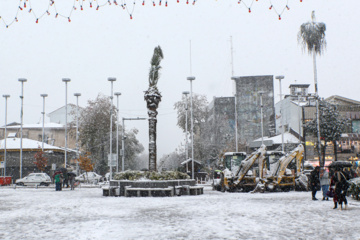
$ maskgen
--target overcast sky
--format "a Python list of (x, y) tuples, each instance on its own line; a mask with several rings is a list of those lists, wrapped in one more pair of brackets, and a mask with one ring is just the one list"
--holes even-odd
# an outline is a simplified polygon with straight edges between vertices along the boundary
[[(232, 96), (230, 36), (232, 36), (234, 55), (234, 76), (263, 75), (284, 75), (282, 93), (289, 93), (288, 85), (292, 83), (311, 83), (310, 91), (314, 93), (312, 59), (297, 43), (297, 35), (300, 25), (310, 20), (312, 10), (315, 10), (317, 21), (326, 23), (327, 50), (323, 56), (317, 59), (318, 67), (319, 94), (322, 98), (337, 95), (359, 100), (360, 53), (359, 42), (360, 33), (359, 18), (360, 1), (356, 0), (341, 1), (329, 0), (305, 1), (288, 0), (289, 11), (285, 9), (280, 21), (273, 9), (269, 10), (271, 2), (278, 11), (282, 11), (286, 4), (284, 0), (243, 1), (239, 5), (237, 0), (216, 1), (212, 0), (198, 0), (195, 5), (187, 4), (185, 0), (169, 0), (166, 8), (164, 0), (161, 6), (152, 7), (152, 1), (146, 0), (145, 6), (141, 5), (142, 1), (136, 1), (132, 21), (126, 10), (114, 5), (101, 7), (97, 12), (96, 7), (90, 8), (88, 2), (84, 2), (84, 12), (77, 4), (77, 10), (72, 12), (70, 24), (66, 18), (55, 18), (54, 7), (50, 8), (50, 16), (44, 16), (37, 25), (33, 13), (29, 14), (29, 4), (33, 4), (32, 11), (39, 15), (47, 9), (48, 0), (31, 0), (23, 11), (19, 11), (18, 21), (8, 28), (0, 21), (0, 77), (1, 87), (0, 94), (11, 94), (8, 103), (8, 122), (20, 122), (20, 105), (21, 85), (17, 78), (27, 78), (28, 82), (24, 84), (24, 123), (35, 123), (41, 121), (42, 101), (40, 94), (45, 93), (49, 95), (46, 99), (46, 114), (65, 105), (65, 85), (61, 78), (71, 78), (68, 88), (68, 103), (76, 103), (75, 92), (80, 92), (79, 105), (85, 107), (88, 99), (95, 99), (98, 94), (110, 95), (110, 84), (107, 77), (117, 77), (113, 90), (123, 93), (119, 100), (120, 117), (147, 117), (146, 103), (143, 98), (143, 93), (148, 87), (147, 76), (154, 47), (160, 44), (164, 54), (163, 67), (158, 85), (163, 97), (160, 105), (158, 119), (158, 157), (174, 151), (184, 139), (184, 135), (176, 125), (176, 112), (173, 107), (174, 103), (180, 100), (182, 91), (190, 91), (190, 84), (185, 78), (191, 74), (197, 78), (193, 83), (193, 93), (206, 95), (209, 101), (215, 96)], [(139, 129), (138, 138), (148, 150), (148, 121), (128, 121), (124, 124), (127, 129), (135, 127)], [(0, 4), (0, 15), (6, 20), (14, 19), (18, 8), (18, 1), (2, 0)], [(63, 15), (68, 16), (74, 2), (63, 3), (56, 1), (58, 12)], [(0, 114), (0, 125), (4, 125), (5, 100), (1, 97)], [(278, 102), (279, 83), (274, 82), (275, 102)], [(190, 73), (190, 39), (191, 41), (192, 71)], [(250, 14), (243, 3), (249, 5), (253, 2)], [(132, 1), (126, 1), (130, 12), (133, 6)], [(100, 4), (106, 0), (98, 0)]]

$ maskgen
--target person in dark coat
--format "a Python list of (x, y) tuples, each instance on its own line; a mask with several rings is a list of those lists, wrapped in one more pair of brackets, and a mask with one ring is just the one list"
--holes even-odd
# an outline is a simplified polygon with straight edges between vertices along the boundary
[(329, 187), (331, 194), (332, 192), (333, 196), (334, 208), (332, 209), (336, 209), (338, 205), (338, 197), (336, 193), (335, 192), (335, 173), (332, 172), (331, 174), (330, 189)]
[(347, 209), (347, 205), (348, 206), (346, 197), (348, 186), (349, 186), (347, 181), (349, 178), (347, 174), (341, 171), (341, 169), (335, 169), (335, 173), (333, 177), (333, 182), (335, 186), (335, 192), (337, 202), (336, 202), (335, 201), (335, 197), (334, 200), (335, 204), (334, 209), (338, 208), (337, 207), (337, 203), (338, 202), (340, 206), (340, 210), (344, 209), (343, 208), (343, 202), (345, 205), (345, 209)]
[(310, 185), (312, 193), (312, 200), (319, 200), (316, 197), (316, 192), (321, 189), (320, 182), (320, 178), (319, 174), (320, 172), (320, 168), (318, 165), (312, 172), (311, 170), (310, 177)]

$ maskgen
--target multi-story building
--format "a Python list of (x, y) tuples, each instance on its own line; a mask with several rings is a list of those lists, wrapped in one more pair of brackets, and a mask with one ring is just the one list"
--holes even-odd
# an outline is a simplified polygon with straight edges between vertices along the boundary
[[(30, 146), (42, 144), (43, 131), (44, 129), (44, 142), (46, 146), (44, 151), (49, 160), (49, 165), (46, 172), (49, 172), (51, 164), (56, 164), (59, 166), (65, 162), (60, 159), (64, 159), (65, 141), (65, 107), (62, 107), (48, 114), (50, 118), (51, 123), (45, 123), (44, 126), (40, 123), (32, 124), (23, 124), (22, 131), (23, 142)], [(14, 179), (19, 177), (18, 173), (20, 168), (19, 163), (19, 159), (21, 130), (21, 123), (9, 123), (6, 127), (7, 136), (5, 136), (5, 126), (0, 128), (0, 140), (4, 143), (5, 137), (10, 144), (12, 142), (11, 149), (8, 150), (9, 162), (7, 166), (8, 170), (7, 173), (12, 175)], [(68, 164), (74, 163), (74, 159), (76, 156), (76, 134), (75, 113), (76, 109), (73, 104), (68, 104), (68, 119), (67, 136)], [(23, 166), (24, 174), (36, 170), (33, 163), (34, 155), (39, 149), (36, 147), (30, 147), (23, 145), (24, 157), (24, 164)], [(0, 161), (3, 161), (4, 157), (5, 148), (4, 144), (0, 145)]]
[[(51, 145), (64, 148), (65, 146), (65, 106), (49, 113), (50, 123), (44, 123), (44, 142)], [(76, 106), (72, 104), (68, 104), (68, 115), (67, 120), (68, 124), (67, 131), (67, 147), (71, 149), (76, 149), (76, 121), (75, 116), (76, 110)], [(43, 127), (42, 123), (36, 123), (34, 124), (23, 124), (23, 138), (26, 138), (38, 141), (42, 141), (42, 135)], [(16, 137), (20, 137), (21, 126), (20, 123), (13, 123), (7, 125), (7, 134), (15, 134)], [(4, 139), (5, 126), (0, 127), (0, 139)]]
[[(274, 98), (273, 75), (267, 75), (265, 76), (248, 76), (234, 77), (236, 86), (236, 97), (215, 97), (209, 106), (209, 114), (208, 121), (210, 125), (211, 136), (210, 141), (217, 146), (223, 146), (229, 143), (230, 141), (235, 142), (235, 133), (236, 129), (235, 118), (235, 112), (237, 113), (238, 129), (238, 143), (242, 146), (248, 146), (250, 142), (257, 138), (261, 137), (261, 108), (263, 111), (263, 118), (264, 136), (272, 136), (275, 132), (275, 117)], [(261, 94), (262, 98), (263, 106), (261, 107)], [(234, 99), (236, 99), (236, 112), (235, 109), (235, 103)]]
[[(263, 132), (264, 136), (269, 136), (274, 134), (275, 128), (275, 119), (274, 96), (273, 75), (266, 75), (264, 76), (244, 76), (235, 78), (236, 86), (236, 101), (238, 121), (238, 131), (239, 143), (247, 145), (252, 141), (262, 136), (261, 131), (261, 107), (263, 111), (263, 125), (264, 129)], [(262, 97), (263, 106), (260, 105), (261, 95)]]
[[(289, 132), (302, 140), (305, 144), (305, 159), (318, 159), (315, 147), (316, 137), (310, 135), (305, 133), (303, 126), (306, 122), (316, 118), (316, 104), (314, 94), (309, 93), (308, 90), (309, 84), (292, 84), (289, 86), (290, 90), (290, 94), (286, 95), (283, 100), (278, 102), (275, 105), (276, 119), (276, 130), (277, 134), (281, 134), (283, 126), (285, 132)], [(339, 153), (346, 152), (360, 153), (360, 134), (358, 134), (360, 130), (360, 102), (355, 100), (350, 99), (335, 95), (324, 100), (334, 105), (335, 105), (341, 116), (350, 120), (351, 124), (342, 136), (341, 140), (337, 143)], [(327, 149), (326, 154), (327, 159), (332, 160), (334, 155), (332, 143), (327, 143), (330, 145)], [(341, 158), (348, 158), (344, 154)]]
[(227, 145), (230, 141), (234, 141), (235, 135), (235, 106), (234, 97), (214, 97), (210, 103), (208, 107), (209, 116), (207, 120), (211, 132), (210, 137), (210, 143), (215, 146), (223, 146)]

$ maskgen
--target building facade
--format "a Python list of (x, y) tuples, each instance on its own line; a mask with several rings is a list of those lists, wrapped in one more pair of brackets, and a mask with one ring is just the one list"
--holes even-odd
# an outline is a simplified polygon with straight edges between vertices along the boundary
[[(65, 147), (65, 128), (63, 124), (51, 123), (44, 123), (44, 143), (55, 146), (63, 148)], [(42, 134), (43, 128), (42, 124), (23, 124), (23, 138), (26, 138), (42, 142)], [(76, 127), (72, 124), (68, 124), (67, 135), (68, 135), (67, 140), (67, 147), (71, 149), (76, 149)], [(11, 135), (20, 138), (21, 134), (21, 124), (17, 125), (7, 126), (7, 137)], [(5, 139), (5, 127), (0, 127), (0, 139)]]
[[(209, 113), (208, 120), (210, 135), (210, 142), (220, 149), (226, 149), (235, 152), (236, 132), (235, 111), (237, 114), (237, 121), (238, 125), (237, 130), (239, 149), (245, 149), (254, 140), (261, 137), (261, 107), (263, 111), (263, 124), (265, 136), (271, 136), (275, 134), (275, 113), (274, 100), (273, 75), (267, 75), (265, 76), (248, 76), (234, 77), (236, 86), (236, 97), (215, 97), (208, 107)], [(262, 94), (262, 108), (260, 103)]]
[[(274, 95), (273, 75), (266, 75), (264, 76), (243, 76), (235, 79), (236, 87), (237, 101), (236, 101), (238, 120), (238, 135), (240, 144), (247, 145), (254, 140), (262, 136), (261, 131), (261, 107), (263, 111), (263, 118), (264, 136), (270, 136), (275, 134), (275, 118)], [(260, 104), (261, 92), (263, 105)]]
[(226, 146), (231, 141), (235, 142), (235, 104), (234, 97), (214, 97), (210, 103), (208, 107), (208, 112), (209, 114), (207, 122), (209, 124), (211, 133), (210, 136), (210, 143), (215, 146)]

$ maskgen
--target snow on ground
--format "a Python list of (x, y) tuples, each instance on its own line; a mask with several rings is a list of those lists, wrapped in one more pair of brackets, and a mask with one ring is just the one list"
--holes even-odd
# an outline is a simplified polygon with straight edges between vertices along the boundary
[(104, 197), (100, 188), (76, 188), (74, 192), (67, 189), (57, 193), (53, 187), (36, 188), (32, 187), (0, 187), (0, 239), (153, 239), (360, 239), (360, 233), (357, 229), (360, 217), (360, 202), (349, 198), (349, 210), (343, 211), (333, 210), (333, 201), (311, 201), (311, 192), (267, 193), (263, 194), (239, 193), (224, 193), (213, 191), (207, 186), (203, 195), (159, 198), (158, 197), (144, 198)]

